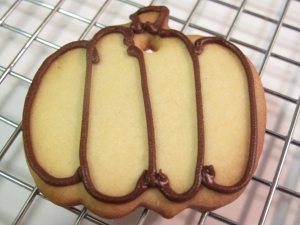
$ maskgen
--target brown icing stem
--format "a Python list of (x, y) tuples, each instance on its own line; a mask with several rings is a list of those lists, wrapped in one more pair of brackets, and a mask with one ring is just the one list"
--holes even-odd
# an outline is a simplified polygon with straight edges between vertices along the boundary
[[(150, 7), (145, 7), (140, 9), (135, 13), (129, 16), (132, 22), (130, 26), (131, 29), (136, 33), (142, 33), (146, 27), (149, 32), (149, 33), (154, 34), (158, 32), (158, 30), (163, 29), (168, 24), (169, 10), (167, 7), (161, 6), (148, 6)], [(157, 20), (153, 23), (148, 22), (144, 23), (141, 22), (139, 16), (140, 15), (144, 13), (148, 13), (149, 12), (155, 12), (159, 13)]]
[(218, 37), (208, 37), (204, 38), (201, 38), (195, 41), (195, 50), (199, 55), (203, 51), (206, 45), (211, 44), (218, 44), (228, 49), (238, 57), (242, 64), (244, 68), (246, 75), (247, 79), (248, 89), (250, 108), (250, 122), (251, 126), (250, 141), (249, 150), (248, 161), (243, 177), (235, 184), (230, 186), (226, 186), (215, 183), (214, 181), (215, 171), (212, 172), (213, 168), (207, 169), (208, 166), (205, 166), (206, 169), (202, 171), (204, 177), (208, 178), (210, 179), (203, 179), (203, 184), (208, 188), (215, 191), (223, 193), (231, 193), (236, 192), (240, 190), (247, 185), (251, 178), (254, 169), (256, 158), (258, 132), (257, 125), (256, 99), (255, 95), (254, 80), (252, 75), (251, 68), (247, 59), (243, 53), (235, 46), (229, 42), (222, 38)]
[(66, 52), (76, 48), (86, 48), (88, 44), (88, 41), (76, 41), (78, 42), (73, 42), (66, 45), (47, 58), (43, 63), (40, 68), (37, 72), (32, 82), (25, 100), (23, 116), (23, 137), (26, 157), (29, 164), (36, 174), (38, 174), (46, 183), (57, 186), (63, 186), (75, 184), (80, 182), (79, 170), (74, 171), (74, 175), (64, 178), (58, 178), (51, 175), (40, 165), (35, 156), (33, 148), (31, 139), (32, 139), (30, 130), (31, 116), (31, 111), (34, 100), (37, 93), (40, 85), (46, 72), (53, 62)]

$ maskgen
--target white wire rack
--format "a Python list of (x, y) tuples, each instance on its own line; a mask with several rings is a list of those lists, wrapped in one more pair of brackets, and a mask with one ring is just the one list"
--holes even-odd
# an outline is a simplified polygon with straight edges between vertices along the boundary
[[(288, 0), (265, 1), (245, 0), (191, 0), (187, 1), (111, 0), (102, 1), (66, 0), (55, 1), (25, 0), (12, 1), (0, 0), (0, 150), (0, 224), (103, 224), (107, 225), (128, 224), (144, 225), (159, 224), (282, 224), (300, 225), (300, 123), (297, 119), (300, 112), (300, 2)], [(189, 208), (170, 220), (164, 219), (154, 212), (140, 208), (123, 219), (109, 220), (98, 217), (81, 206), (72, 207), (67, 209), (53, 205), (37, 189), (27, 169), (24, 156), (22, 140), (22, 118), (23, 102), (32, 79), (38, 67), (45, 58), (65, 43), (78, 39), (88, 39), (98, 30), (108, 25), (124, 23), (128, 21), (128, 16), (139, 8), (151, 4), (169, 6), (171, 13), (171, 26), (188, 34), (217, 35), (223, 37), (239, 46), (253, 62), (259, 72), (265, 89), (268, 109), (268, 118), (265, 145), (258, 169), (245, 193), (234, 203), (213, 212), (198, 212)]]

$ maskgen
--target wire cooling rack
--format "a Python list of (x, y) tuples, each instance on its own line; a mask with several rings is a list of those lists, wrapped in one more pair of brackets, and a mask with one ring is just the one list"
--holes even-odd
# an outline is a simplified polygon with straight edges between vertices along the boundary
[[(103, 224), (107, 225), (130, 224), (144, 225), (157, 224), (284, 224), (300, 225), (300, 124), (297, 120), (299, 113), (300, 99), (300, 2), (279, 0), (274, 1), (236, 0), (168, 1), (124, 0), (90, 1), (78, 0), (52, 1), (28, 0), (18, 1), (0, 0), (0, 154), (0, 224)], [(29, 173), (25, 162), (22, 139), (22, 114), (24, 99), (32, 79), (41, 62), (50, 54), (66, 43), (80, 39), (89, 39), (95, 32), (108, 25), (124, 23), (128, 21), (128, 16), (139, 8), (151, 4), (169, 6), (171, 14), (171, 26), (188, 34), (217, 35), (222, 36), (240, 47), (255, 65), (260, 74), (266, 92), (268, 121), (263, 154), (258, 168), (245, 193), (235, 202), (213, 212), (199, 212), (189, 209), (185, 210), (174, 218), (169, 220), (164, 219), (157, 214), (142, 207), (122, 219), (108, 220), (96, 216), (82, 206), (71, 207), (67, 209), (54, 205), (43, 196), (36, 187)]]

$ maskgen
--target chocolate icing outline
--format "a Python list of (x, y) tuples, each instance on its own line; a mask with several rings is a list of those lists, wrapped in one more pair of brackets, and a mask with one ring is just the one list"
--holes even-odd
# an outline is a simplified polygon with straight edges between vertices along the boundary
[(43, 180), (47, 183), (51, 185), (57, 186), (61, 186), (72, 185), (80, 182), (81, 181), (79, 172), (78, 168), (73, 175), (69, 177), (63, 178), (59, 178), (55, 177), (50, 174), (40, 165), (35, 156), (32, 144), (31, 137), (30, 126), (31, 118), (30, 113), (31, 115), (31, 110), (36, 94), (37, 93), (43, 78), (47, 71), (54, 61), (62, 55), (71, 50), (78, 48), (82, 48), (86, 49), (87, 45), (88, 45), (88, 41), (75, 41), (77, 42), (72, 42), (64, 46), (55, 52), (51, 55), (44, 61), (33, 79), (24, 103), (23, 120), (23, 139), (25, 151), (25, 156), (26, 154), (27, 161), (35, 173)]
[(246, 186), (250, 180), (254, 171), (255, 164), (256, 160), (256, 156), (258, 135), (257, 116), (257, 108), (255, 98), (256, 100), (255, 93), (254, 80), (249, 62), (244, 54), (234, 45), (227, 41), (223, 38), (219, 37), (204, 37), (196, 40), (194, 44), (196, 52), (199, 56), (204, 49), (206, 45), (213, 44), (217, 44), (228, 49), (237, 56), (241, 63), (245, 71), (247, 81), (250, 109), (250, 140), (248, 160), (246, 168), (244, 174), (240, 180), (236, 184), (229, 186), (222, 185), (215, 183), (214, 179), (215, 175), (214, 169), (212, 165), (208, 165), (204, 166), (202, 173), (203, 178), (203, 184), (208, 188), (215, 191), (222, 193), (228, 193), (228, 194), (236, 192), (240, 190)]
[[(87, 140), (88, 136), (90, 95), (91, 84), (92, 70), (92, 64), (99, 63), (101, 59), (95, 47), (96, 43), (101, 40), (104, 36), (114, 33), (118, 33), (123, 35), (124, 39), (123, 41), (124, 45), (128, 46), (127, 52), (132, 55), (139, 54), (140, 50), (136, 47), (134, 45), (133, 37), (134, 35), (131, 29), (121, 26), (113, 26), (104, 28), (97, 33), (90, 42), (87, 49), (87, 67), (85, 85), (84, 101), (83, 110), (82, 127), (80, 145), (80, 161), (81, 175), (82, 181), (87, 191), (94, 197), (99, 200), (112, 203), (127, 202), (132, 200), (137, 197), (146, 190), (147, 186), (144, 185), (144, 183), (146, 172), (143, 172), (138, 181), (134, 190), (128, 194), (121, 196), (117, 196), (115, 197), (104, 194), (98, 191), (94, 185), (90, 176), (88, 165), (87, 154)], [(154, 135), (153, 137), (153, 141), (151, 136), (148, 131), (148, 139), (150, 136), (150, 141), (148, 141), (149, 151), (155, 146), (154, 141)], [(147, 120), (147, 129), (151, 129), (151, 124), (149, 128), (149, 116), (146, 116)], [(145, 100), (144, 102), (145, 106), (147, 104)], [(141, 65), (140, 59), (139, 64)]]
[(179, 202), (185, 201), (193, 197), (199, 190), (201, 186), (202, 179), (202, 175), (201, 173), (204, 161), (204, 151), (205, 147), (204, 134), (204, 127), (202, 103), (201, 85), (200, 78), (200, 67), (197, 54), (194, 50), (194, 46), (187, 36), (180, 32), (176, 30), (172, 29), (164, 29), (160, 27), (154, 29), (150, 26), (139, 26), (142, 27), (142, 31), (138, 31), (137, 33), (148, 32), (154, 35), (158, 35), (162, 38), (167, 38), (171, 37), (176, 38), (182, 41), (190, 55), (192, 60), (193, 66), (195, 85), (195, 90), (197, 125), (197, 138), (198, 136), (197, 145), (197, 153), (196, 166), (194, 176), (194, 181), (190, 188), (186, 191), (179, 194), (174, 191), (168, 183), (160, 188), (160, 190), (165, 196), (167, 198), (172, 201)]
[[(141, 176), (141, 180), (138, 181), (137, 186), (143, 183), (140, 194), (149, 187), (158, 187), (161, 191), (168, 199), (179, 202), (192, 198), (200, 188), (201, 184), (201, 177), (205, 186), (210, 189), (219, 192), (228, 194), (239, 191), (248, 183), (252, 175), (255, 166), (257, 145), (257, 117), (253, 77), (252, 76), (250, 65), (247, 59), (240, 50), (230, 43), (221, 38), (213, 38), (200, 38), (195, 42), (194, 53), (188, 48), (193, 59), (193, 54), (200, 54), (206, 44), (219, 44), (229, 49), (241, 59), (242, 64), (246, 72), (248, 87), (250, 105), (251, 123), (251, 129), (250, 146), (248, 162), (244, 175), (235, 185), (229, 186), (225, 186), (217, 184), (213, 181), (215, 173), (212, 165), (204, 166), (202, 170), (203, 162), (203, 157), (197, 161), (194, 184), (188, 191), (191, 194), (184, 193), (178, 194), (172, 191), (168, 183), (167, 178), (161, 171), (157, 172), (153, 164), (151, 171), (144, 171)], [(23, 117), (23, 131), (25, 150), (27, 159), (31, 167), (46, 183), (57, 186), (64, 186), (79, 183), (82, 179), (83, 174), (82, 167), (78, 168), (73, 176), (65, 178), (57, 178), (52, 176), (42, 168), (35, 158), (32, 147), (30, 131), (30, 111), (36, 94), (43, 76), (54, 60), (67, 51), (76, 48), (87, 48), (91, 44), (87, 41), (77, 41), (69, 44), (63, 47), (45, 60), (34, 78), (25, 101)], [(179, 36), (187, 43), (191, 43), (187, 36), (176, 30), (162, 29), (163, 22), (156, 22), (152, 24), (148, 22), (143, 25), (137, 27), (140, 27), (133, 32), (137, 33), (148, 32), (155, 35), (157, 34), (163, 37), (168, 37), (170, 32)], [(168, 14), (168, 9), (165, 7), (159, 7), (151, 6), (138, 10), (137, 15), (144, 12), (161, 12), (157, 20), (164, 21)], [(91, 62), (96, 63), (100, 60), (94, 50), (90, 54)], [(195, 81), (196, 95), (202, 91), (198, 88), (197, 90), (197, 78), (200, 86), (200, 71), (199, 76), (195, 76)], [(139, 49), (133, 45), (130, 55), (140, 51)], [(202, 105), (196, 100), (197, 107), (202, 111)], [(107, 202), (114, 202), (118, 203), (119, 201), (112, 201), (108, 195)], [(132, 198), (122, 199), (126, 202)], [(202, 157), (204, 154), (204, 141), (203, 144), (203, 150)], [(198, 184), (195, 180), (199, 177)], [(151, 160), (149, 155), (149, 166)], [(198, 150), (198, 160), (200, 155)], [(203, 127), (203, 123), (199, 125)], [(185, 45), (190, 47), (190, 44)], [(200, 139), (198, 137), (198, 144)], [(125, 45), (127, 40), (125, 39)], [(199, 62), (197, 57), (198, 65)], [(144, 87), (143, 92), (144, 95)], [(203, 121), (203, 113), (202, 118)], [(148, 136), (149, 139), (149, 131)]]

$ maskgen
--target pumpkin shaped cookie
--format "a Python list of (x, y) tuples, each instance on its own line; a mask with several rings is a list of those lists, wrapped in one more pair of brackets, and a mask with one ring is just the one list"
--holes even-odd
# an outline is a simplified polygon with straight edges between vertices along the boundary
[(114, 218), (126, 215), (139, 206), (143, 206), (158, 212), (165, 217), (172, 217), (184, 209), (212, 210), (230, 203), (242, 193), (254, 172), (262, 149), (265, 127), (265, 102), (263, 89), (254, 67), (237, 47), (223, 39), (218, 37), (189, 36), (168, 27), (168, 8), (161, 6), (150, 6), (139, 10), (130, 17), (131, 23), (123, 25), (103, 28), (89, 41), (80, 41), (67, 44), (46, 59), (38, 71), (29, 90), (25, 104), (23, 120), (23, 130), (25, 150), (29, 167), (38, 187), (50, 200), (59, 205), (68, 206), (82, 203), (90, 210), (105, 218)]

